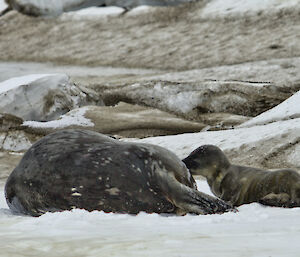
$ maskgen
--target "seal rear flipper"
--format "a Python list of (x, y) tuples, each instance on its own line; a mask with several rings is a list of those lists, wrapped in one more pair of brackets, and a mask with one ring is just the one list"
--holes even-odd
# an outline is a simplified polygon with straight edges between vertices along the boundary
[(259, 203), (264, 205), (278, 207), (287, 207), (289, 208), (294, 207), (294, 203), (291, 202), (290, 197), (287, 193), (279, 193), (281, 194), (270, 193), (262, 198), (258, 201)]

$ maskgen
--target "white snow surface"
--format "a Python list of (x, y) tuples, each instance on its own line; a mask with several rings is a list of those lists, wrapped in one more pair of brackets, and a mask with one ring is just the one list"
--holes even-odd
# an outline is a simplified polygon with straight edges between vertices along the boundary
[(207, 18), (217, 16), (226, 16), (249, 13), (251, 14), (258, 13), (262, 11), (267, 11), (269, 12), (273, 10), (279, 10), (289, 8), (294, 8), (299, 7), (300, 0), (250, 0), (252, 1), (246, 0), (212, 0), (205, 6), (202, 12), (202, 16)]
[(86, 1), (87, 0), (18, 0), (17, 3), (21, 6), (27, 5), (32, 6), (39, 9), (42, 15), (57, 15), (61, 14), (64, 10), (71, 8), (71, 7), (79, 5)]
[(141, 5), (141, 6), (136, 7), (130, 10), (126, 15), (133, 16), (143, 14), (155, 9), (155, 7), (153, 7), (145, 5)]
[(273, 108), (261, 114), (242, 124), (238, 127), (248, 127), (258, 125), (262, 125), (273, 122), (281, 120), (284, 120), (298, 118), (300, 117), (300, 91), (298, 91), (298, 92), (280, 104)]
[[(288, 209), (265, 207), (255, 203), (242, 206), (238, 208), (239, 212), (203, 216), (187, 215), (183, 217), (141, 213), (137, 215), (115, 214), (109, 214), (97, 211), (89, 212), (77, 209), (58, 213), (48, 213), (38, 218), (12, 215), (6, 205), (3, 193), (1, 193), (0, 200), (1, 207), (0, 214), (0, 242), (1, 256), (114, 256), (203, 256), (207, 257), (212, 256), (232, 257), (245, 256), (299, 256), (300, 224), (300, 208)], [(210, 192), (206, 182), (197, 180), (199, 190), (208, 193)]]
[(178, 135), (154, 137), (139, 140), (133, 139), (131, 140), (159, 145), (168, 149), (176, 153), (180, 158), (184, 158), (192, 151), (201, 145), (208, 144), (218, 145), (222, 150), (237, 149), (244, 145), (256, 147), (260, 145), (264, 141), (277, 137), (284, 137), (288, 136), (292, 138), (297, 138), (300, 133), (300, 118), (296, 119), (275, 122), (264, 126), (255, 126), (248, 128), (243, 128), (219, 131), (209, 131), (197, 133), (189, 133)]
[(117, 16), (123, 13), (124, 11), (124, 9), (120, 7), (112, 6), (108, 6), (110, 7), (94, 7), (84, 8), (79, 10), (66, 13), (65, 12), (62, 16), (62, 19), (69, 18), (76, 19), (78, 20), (83, 18), (86, 19), (90, 19), (105, 18), (109, 16)]
[(0, 0), (0, 12), (1, 12), (7, 8), (8, 6), (5, 2), (4, 0)]
[(18, 77), (11, 78), (2, 82), (0, 82), (0, 94), (24, 85), (27, 85), (36, 80), (46, 77), (52, 76), (56, 76), (58, 74), (29, 74), (31, 75), (27, 75)]
[(91, 120), (84, 117), (85, 112), (88, 110), (88, 107), (80, 107), (82, 108), (77, 108), (71, 111), (67, 114), (65, 115), (61, 115), (59, 119), (46, 122), (30, 121), (24, 121), (22, 125), (34, 128), (59, 128), (66, 127), (74, 125), (81, 126), (93, 127), (95, 125), (94, 124)]

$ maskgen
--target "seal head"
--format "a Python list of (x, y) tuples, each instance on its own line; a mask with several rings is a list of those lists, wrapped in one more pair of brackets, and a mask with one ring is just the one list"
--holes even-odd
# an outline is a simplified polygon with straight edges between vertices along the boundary
[(300, 176), (296, 171), (289, 169), (285, 169), (270, 171), (244, 166), (230, 164), (228, 159), (221, 149), (213, 145), (203, 145), (196, 149), (187, 157), (183, 160), (192, 175), (201, 175), (205, 177), (213, 193), (217, 196), (235, 206), (253, 202), (258, 202), (266, 205), (282, 207), (293, 207), (300, 206)]

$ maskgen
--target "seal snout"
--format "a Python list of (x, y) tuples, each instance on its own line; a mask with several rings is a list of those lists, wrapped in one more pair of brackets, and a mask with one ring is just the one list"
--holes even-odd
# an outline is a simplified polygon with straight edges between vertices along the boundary
[(197, 162), (194, 160), (192, 155), (190, 155), (181, 161), (185, 164), (187, 168), (191, 170), (192, 169), (196, 169), (197, 167)]

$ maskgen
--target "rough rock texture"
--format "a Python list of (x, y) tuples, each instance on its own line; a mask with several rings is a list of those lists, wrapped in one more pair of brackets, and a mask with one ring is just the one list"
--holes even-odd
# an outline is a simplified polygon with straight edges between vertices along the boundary
[(98, 92), (106, 105), (112, 105), (122, 100), (123, 101), (136, 103), (154, 107), (182, 116), (189, 119), (201, 120), (199, 115), (203, 114), (220, 112), (246, 116), (254, 116), (278, 104), (291, 95), (291, 93), (269, 82), (254, 82), (232, 81), (210, 81), (188, 82), (178, 82), (158, 80), (150, 80), (135, 83), (106, 85), (96, 85), (92, 88)]
[(22, 119), (13, 115), (9, 114), (0, 113), (0, 149), (1, 151), (5, 151), (22, 152), (28, 149), (31, 145), (35, 141), (40, 138), (40, 136), (32, 134), (33, 133), (28, 133), (22, 128), (23, 121)]
[(0, 112), (12, 114), (20, 117), (25, 120), (47, 120), (54, 119), (74, 108), (90, 103), (94, 103), (87, 95), (74, 84), (71, 83), (68, 76), (64, 74), (51, 74), (49, 75), (34, 75), (21, 77), (8, 80), (0, 83)]
[(78, 109), (76, 109), (64, 115), (58, 120), (47, 122), (25, 122), (23, 125), (24, 130), (33, 134), (44, 135), (61, 129), (72, 128), (90, 129), (105, 134), (111, 134), (126, 137), (143, 137), (191, 132), (199, 132), (206, 126), (203, 124), (184, 120), (179, 118), (174, 115), (155, 109), (129, 104), (121, 103), (114, 107), (106, 106), (88, 106)]

